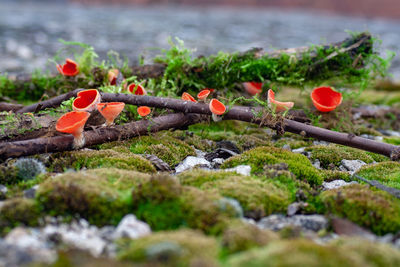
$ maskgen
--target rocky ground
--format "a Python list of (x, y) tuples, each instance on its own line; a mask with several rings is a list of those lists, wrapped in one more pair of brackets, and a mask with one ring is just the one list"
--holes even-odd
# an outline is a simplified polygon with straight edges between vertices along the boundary
[[(78, 151), (41, 155), (31, 158), (12, 160), (2, 165), (1, 183), (0, 224), (3, 236), (0, 240), (0, 266), (18, 266), (34, 262), (46, 265), (61, 264), (80, 266), (96, 263), (100, 257), (102, 264), (124, 265), (130, 262), (136, 263), (191, 266), (199, 264), (203, 266), (290, 266), (294, 263), (315, 266), (397, 266), (400, 262), (400, 199), (352, 177), (354, 173), (371, 180), (377, 180), (385, 185), (400, 189), (400, 164), (380, 155), (289, 134), (277, 136), (275, 132), (246, 123), (227, 121), (194, 125), (185, 130), (162, 132), (125, 141), (118, 141)], [(399, 144), (400, 131), (386, 130), (375, 126), (377, 130), (364, 128), (363, 137)], [(376, 123), (363, 121), (363, 125)]]

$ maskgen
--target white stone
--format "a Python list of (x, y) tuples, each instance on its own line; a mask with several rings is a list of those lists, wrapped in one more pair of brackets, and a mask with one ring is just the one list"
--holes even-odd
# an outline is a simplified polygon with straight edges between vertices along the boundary
[(113, 241), (114, 240), (119, 238), (126, 237), (131, 239), (135, 239), (151, 234), (151, 230), (148, 224), (139, 220), (138, 221), (134, 214), (127, 214), (129, 215), (125, 215), (118, 225), (112, 236)]
[(176, 173), (179, 173), (190, 169), (200, 165), (200, 166), (204, 166), (208, 168), (211, 168), (211, 166), (210, 162), (203, 158), (191, 156), (188, 156), (186, 159), (175, 168)]
[(225, 169), (222, 169), (227, 172), (235, 172), (242, 175), (246, 176), (250, 176), (251, 170), (251, 166), (247, 165), (239, 165), (233, 168)]
[(347, 160), (343, 159), (341, 162), (341, 164), (351, 175), (358, 171), (362, 166), (366, 165), (366, 163), (360, 160)]
[(322, 185), (324, 190), (330, 190), (353, 184), (357, 184), (357, 182), (353, 181), (351, 182), (347, 182), (343, 180), (333, 180), (335, 181), (327, 182), (323, 182), (323, 184)]

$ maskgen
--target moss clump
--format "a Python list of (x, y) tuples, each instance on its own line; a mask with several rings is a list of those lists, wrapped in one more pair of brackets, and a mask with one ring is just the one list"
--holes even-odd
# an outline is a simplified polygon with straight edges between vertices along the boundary
[(18, 170), (13, 166), (0, 165), (0, 184), (11, 185), (11, 184), (15, 184), (21, 181), (22, 180), (19, 176), (18, 178)]
[(67, 167), (71, 167), (78, 170), (82, 168), (94, 169), (95, 168), (114, 168), (137, 171), (149, 173), (156, 171), (155, 167), (147, 159), (129, 152), (127, 153), (114, 151), (114, 150), (107, 149), (98, 151), (96, 150), (85, 150), (68, 152), (64, 152), (56, 155), (50, 168), (56, 171), (61, 171)]
[(47, 172), (42, 162), (39, 161), (33, 158), (19, 158), (14, 164), (15, 167), (18, 171), (18, 176), (21, 180), (25, 180), (25, 181), (34, 179), (37, 175)]
[(170, 135), (188, 144), (189, 145), (193, 146), (197, 149), (204, 151), (210, 152), (216, 148), (216, 144), (214, 141), (202, 138), (192, 132), (186, 131), (176, 130), (170, 133), (172, 134)]
[(231, 254), (251, 249), (251, 248), (265, 246), (269, 243), (278, 239), (278, 235), (271, 231), (267, 230), (263, 230), (252, 224), (246, 223), (239, 221), (234, 221), (227, 227), (223, 233), (222, 238), (222, 245), (225, 250), (225, 254)]
[(162, 174), (152, 176), (150, 180), (144, 182), (135, 187), (132, 193), (134, 212), (138, 218), (147, 222), (153, 230), (162, 230), (175, 229), (184, 226), (202, 230), (208, 233), (215, 233), (220, 232), (224, 225), (227, 218), (234, 215), (234, 210), (225, 211), (218, 205), (218, 201), (222, 197), (216, 194), (205, 192), (189, 186), (181, 186), (177, 179), (169, 175)]
[(320, 170), (321, 176), (322, 176), (324, 181), (327, 182), (335, 180), (343, 180), (349, 182), (353, 180), (350, 178), (350, 174), (347, 172), (335, 170)]
[(382, 183), (387, 186), (396, 188), (400, 189), (400, 162), (383, 162), (375, 164), (372, 165), (364, 166), (359, 170), (357, 174), (367, 179), (372, 180), (376, 180)]
[(214, 238), (204, 236), (201, 232), (190, 230), (177, 230), (179, 231), (160, 232), (135, 240), (121, 242), (120, 249), (117, 257), (122, 260), (132, 261), (138, 263), (145, 263), (151, 265), (160, 266), (215, 266), (219, 250), (218, 244)]
[(318, 171), (314, 168), (308, 159), (304, 155), (293, 153), (283, 149), (272, 147), (260, 147), (247, 151), (242, 154), (230, 158), (224, 162), (221, 168), (228, 168), (243, 164), (251, 165), (253, 174), (259, 174), (263, 172), (264, 165), (269, 164), (286, 163), (290, 171), (295, 174), (297, 179), (306, 181), (313, 185), (318, 185), (322, 183), (322, 178)]
[(333, 241), (332, 245), (340, 248), (346, 251), (351, 251), (356, 253), (362, 257), (368, 263), (373, 266), (400, 266), (400, 251), (387, 244), (376, 242), (372, 242), (365, 239), (357, 238), (351, 237), (353, 238), (343, 238)]
[(29, 226), (37, 226), (39, 222), (38, 221), (41, 215), (40, 209), (36, 202), (32, 199), (20, 198), (14, 198), (4, 202), (0, 209), (0, 235), (5, 233), (10, 228), (22, 225)]
[(276, 141), (274, 144), (275, 147), (282, 147), (285, 145), (289, 145), (291, 149), (296, 149), (302, 147), (307, 147), (311, 145), (313, 143), (310, 141), (294, 139), (289, 137), (283, 137)]
[(379, 162), (388, 160), (388, 158), (384, 156), (373, 153), (363, 151), (358, 149), (333, 144), (329, 144), (331, 145), (325, 146), (321, 145), (309, 147), (305, 150), (311, 152), (311, 158), (313, 161), (317, 159), (321, 162), (321, 166), (326, 169), (331, 164), (333, 164), (338, 167), (343, 159), (350, 160), (354, 160), (358, 159), (363, 161), (366, 163), (371, 163), (375, 161)]
[(264, 133), (262, 134), (255, 133), (251, 134), (247, 134), (239, 135), (234, 136), (231, 140), (235, 142), (241, 150), (241, 151), (245, 151), (256, 147), (263, 146), (272, 146), (272, 144), (268, 135)]
[(246, 216), (254, 218), (259, 218), (263, 216), (268, 215), (274, 212), (283, 212), (290, 203), (289, 198), (290, 193), (286, 190), (280, 188), (269, 182), (253, 178), (231, 173), (219, 172), (212, 172), (201, 170), (196, 170), (198, 171), (186, 172), (178, 176), (184, 185), (196, 186), (204, 190), (217, 193), (223, 196), (238, 200), (242, 206)]
[(153, 154), (160, 158), (171, 166), (174, 166), (179, 163), (188, 156), (195, 156), (195, 151), (193, 147), (182, 141), (178, 139), (171, 136), (168, 131), (163, 131), (151, 136), (143, 136), (134, 138), (128, 141), (122, 142), (113, 142), (101, 145), (100, 146), (101, 149), (109, 149), (118, 146), (122, 145), (128, 147), (130, 151), (136, 154)]
[[(130, 189), (127, 185), (121, 185), (121, 179), (126, 182), (132, 179), (136, 176), (138, 180), (146, 179), (147, 175), (135, 172), (132, 172), (131, 177), (120, 177), (118, 180), (118, 171), (114, 169), (108, 170), (102, 175), (96, 175), (101, 169), (94, 171), (82, 171), (74, 173), (66, 173), (58, 176), (41, 184), (37, 192), (37, 199), (40, 203), (45, 211), (52, 215), (74, 216), (79, 215), (87, 220), (92, 224), (98, 225), (113, 224), (118, 223), (123, 216), (129, 212), (131, 206)], [(130, 185), (136, 183), (131, 180)], [(112, 171), (115, 173), (113, 177)]]
[(272, 266), (276, 267), (303, 266), (315, 267), (320, 266), (334, 267), (339, 266), (370, 266), (362, 257), (351, 251), (347, 251), (331, 246), (317, 244), (309, 240), (297, 239), (299, 240), (291, 240), (272, 242), (266, 247), (253, 249), (246, 252), (233, 255), (228, 260), (226, 266), (239, 267), (239, 266), (256, 267), (266, 266), (267, 267)]
[(397, 199), (385, 192), (373, 190), (367, 186), (363, 185), (355, 184), (340, 188), (323, 192), (320, 197), (322, 201), (325, 205), (328, 212), (332, 213), (339, 216), (344, 217), (358, 224), (370, 229), (377, 234), (384, 234), (390, 232), (396, 232), (400, 230), (400, 200)]

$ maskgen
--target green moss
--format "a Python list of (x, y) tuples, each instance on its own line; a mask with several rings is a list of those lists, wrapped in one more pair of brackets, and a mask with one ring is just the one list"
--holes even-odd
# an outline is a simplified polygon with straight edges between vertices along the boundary
[(251, 248), (258, 247), (266, 246), (270, 242), (278, 239), (278, 235), (271, 231), (267, 230), (263, 230), (252, 224), (241, 222), (243, 221), (233, 221), (225, 230), (222, 237), (222, 245), (225, 251), (223, 252), (226, 254), (231, 254), (251, 249)]
[(150, 180), (144, 182), (135, 187), (132, 194), (134, 212), (138, 218), (147, 222), (153, 230), (162, 230), (175, 229), (184, 226), (202, 230), (208, 233), (215, 233), (220, 232), (224, 225), (227, 218), (233, 216), (233, 211), (223, 211), (218, 202), (221, 197), (220, 195), (206, 192), (187, 186), (181, 186), (178, 180), (168, 175), (162, 174), (152, 176)]
[(119, 152), (109, 149), (103, 150), (84, 150), (60, 153), (54, 156), (52, 165), (50, 168), (56, 171), (61, 171), (66, 168), (71, 167), (78, 170), (82, 168), (94, 169), (95, 168), (116, 168), (137, 171), (150, 173), (156, 171), (155, 167), (147, 159), (129, 152)]
[(385, 143), (387, 143), (395, 145), (400, 145), (400, 137), (386, 137), (383, 139)]
[(399, 200), (385, 192), (373, 190), (367, 186), (356, 184), (340, 188), (323, 192), (320, 197), (323, 203), (325, 204), (327, 211), (334, 214), (348, 219), (360, 225), (370, 229), (377, 234), (384, 234), (390, 232), (396, 232), (400, 230), (400, 200)]
[(231, 256), (227, 262), (226, 266), (237, 267), (241, 266), (254, 267), (267, 267), (271, 266), (275, 267), (304, 266), (314, 267), (321, 266), (332, 267), (341, 266), (345, 267), (358, 266), (371, 266), (362, 257), (351, 251), (347, 251), (331, 246), (317, 244), (309, 240), (298, 239), (298, 240), (279, 241), (270, 243), (267, 247), (254, 249)]
[(149, 266), (173, 266), (215, 266), (219, 250), (218, 244), (214, 238), (208, 237), (199, 232), (191, 230), (177, 230), (179, 231), (160, 232), (135, 240), (121, 242), (117, 258), (121, 260), (131, 261), (137, 263), (144, 263)]
[(160, 158), (171, 166), (173, 166), (179, 163), (188, 156), (194, 156), (195, 154), (194, 148), (188, 144), (178, 139), (171, 136), (168, 131), (164, 131), (158, 133), (151, 136), (143, 136), (134, 138), (127, 141), (121, 142), (113, 142), (100, 145), (100, 149), (108, 149), (112, 148), (116, 146), (124, 146), (128, 147), (130, 151), (136, 154), (153, 154)]
[(20, 226), (37, 226), (39, 222), (38, 221), (41, 215), (40, 209), (36, 202), (32, 199), (20, 198), (13, 198), (5, 201), (0, 209), (0, 235), (5, 233), (9, 229), (13, 227)]
[(364, 166), (359, 170), (357, 174), (364, 178), (371, 180), (376, 180), (382, 183), (387, 186), (396, 188), (400, 189), (400, 162), (382, 162), (378, 163), (372, 165)]
[(350, 178), (350, 174), (347, 172), (335, 170), (320, 170), (321, 175), (323, 178), (323, 179), (325, 182), (329, 182), (335, 180), (343, 180), (348, 182), (353, 180)]
[(255, 133), (251, 134), (247, 134), (235, 135), (231, 140), (235, 142), (241, 150), (241, 151), (245, 151), (256, 147), (263, 146), (272, 146), (272, 144), (270, 140), (270, 136), (265, 133), (261, 134)]
[(354, 160), (358, 159), (363, 161), (366, 163), (371, 163), (374, 161), (385, 161), (389, 159), (384, 156), (373, 153), (367, 152), (353, 148), (332, 144), (327, 146), (319, 145), (306, 148), (306, 152), (307, 151), (311, 152), (311, 159), (314, 160), (319, 159), (323, 168), (327, 168), (329, 164), (334, 164), (335, 166), (339, 166), (342, 159), (350, 160)]
[(0, 184), (11, 185), (11, 184), (15, 184), (23, 180), (21, 177), (18, 177), (18, 170), (13, 166), (0, 165)]
[(308, 159), (304, 155), (293, 153), (283, 149), (272, 147), (260, 147), (247, 151), (242, 154), (232, 157), (225, 161), (221, 168), (227, 168), (234, 167), (238, 165), (246, 164), (252, 166), (252, 174), (259, 174), (263, 172), (264, 165), (268, 164), (287, 163), (290, 171), (295, 174), (297, 179), (306, 181), (313, 185), (318, 185), (322, 183), (322, 178), (317, 170), (312, 165)]
[[(118, 223), (123, 216), (128, 213), (132, 205), (130, 195), (130, 186), (126, 185), (126, 181), (130, 185), (135, 184), (135, 179), (141, 180), (146, 179), (147, 175), (135, 172), (131, 172), (131, 176), (127, 176), (115, 169), (106, 170), (104, 174), (98, 175), (101, 169), (92, 171), (85, 171), (65, 173), (43, 183), (38, 189), (36, 198), (42, 206), (44, 211), (51, 215), (75, 216), (78, 215), (86, 219), (91, 223), (97, 225), (114, 224)], [(123, 180), (125, 184), (121, 184)]]
[(192, 132), (177, 130), (173, 131), (170, 135), (183, 141), (189, 145), (193, 146), (197, 149), (204, 151), (210, 152), (216, 148), (216, 144), (214, 141), (205, 139), (200, 137), (200, 136), (195, 134)]
[(311, 141), (301, 140), (294, 139), (292, 138), (285, 137), (281, 138), (274, 143), (274, 146), (278, 147), (282, 147), (285, 145), (289, 145), (291, 149), (296, 149), (302, 147), (307, 147), (311, 145), (312, 143)]
[(367, 262), (371, 265), (376, 266), (389, 266), (400, 266), (400, 253), (398, 249), (396, 249), (388, 244), (377, 242), (373, 242), (365, 239), (357, 238), (351, 237), (353, 238), (341, 238), (332, 242), (332, 246), (333, 245), (342, 249), (346, 251), (351, 251), (356, 253), (362, 257)]

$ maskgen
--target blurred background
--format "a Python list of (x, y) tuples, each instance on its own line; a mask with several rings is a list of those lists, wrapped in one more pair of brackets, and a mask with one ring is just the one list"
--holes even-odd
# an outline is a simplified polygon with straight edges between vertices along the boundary
[[(258, 0), (50, 0), (23, 1), (19, 0), (0, 0), (0, 73), (17, 73), (30, 72), (36, 68), (55, 71), (55, 66), (47, 61), (63, 46), (58, 40), (77, 41), (92, 45), (102, 58), (106, 57), (107, 51), (114, 50), (128, 57), (132, 65), (137, 63), (139, 55), (144, 55), (146, 60), (150, 60), (152, 55), (157, 54), (156, 48), (168, 48), (168, 36), (177, 37), (185, 41), (185, 46), (195, 49), (194, 55), (207, 55), (221, 51), (244, 51), (253, 47), (262, 47), (268, 51), (275, 49), (294, 47), (340, 41), (349, 36), (345, 31), (369, 31), (383, 41), (379, 51), (384, 54), (388, 49), (400, 55), (400, 0), (394, 0)], [(391, 72), (395, 81), (400, 81), (400, 59), (397, 55), (392, 64)]]

